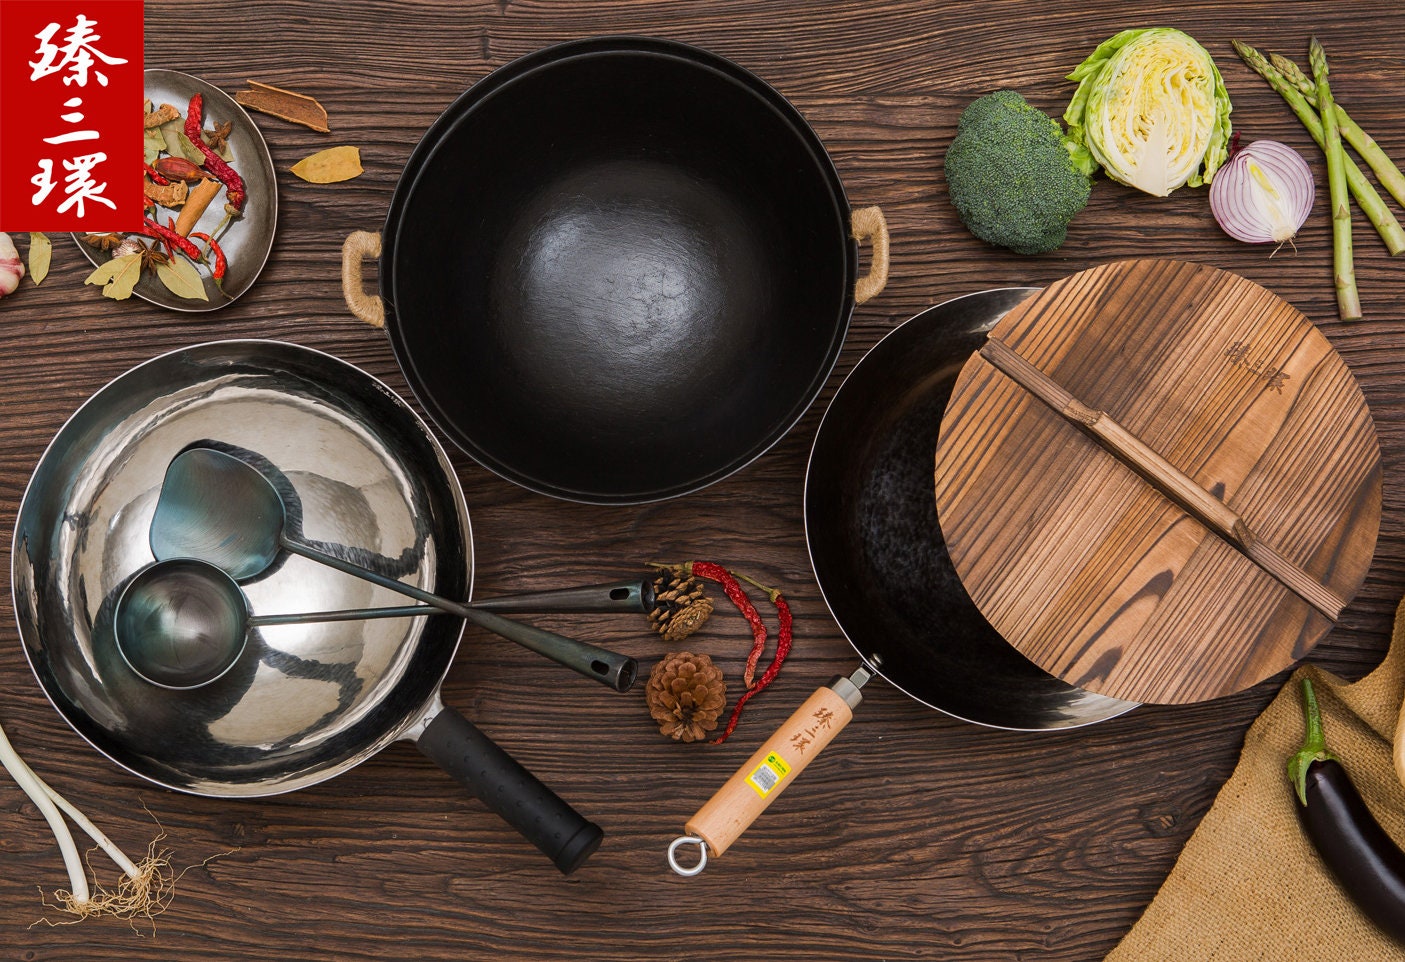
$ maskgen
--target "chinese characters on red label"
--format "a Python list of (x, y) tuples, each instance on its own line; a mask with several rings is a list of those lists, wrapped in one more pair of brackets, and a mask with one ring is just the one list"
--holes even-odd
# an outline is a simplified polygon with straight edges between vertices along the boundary
[(0, 0), (0, 229), (8, 231), (51, 231), (126, 232), (141, 226), (143, 203), (141, 184), (143, 79), (143, 3), (139, 0), (105, 0), (101, 3), (62, 0)]

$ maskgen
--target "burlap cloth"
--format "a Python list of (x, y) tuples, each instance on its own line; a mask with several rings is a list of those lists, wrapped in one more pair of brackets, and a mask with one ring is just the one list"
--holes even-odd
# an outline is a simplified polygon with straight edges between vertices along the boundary
[(1392, 762), (1392, 747), (1405, 695), (1405, 606), (1398, 609), (1390, 649), (1380, 667), (1353, 685), (1310, 665), (1299, 668), (1247, 733), (1239, 763), (1188, 843), (1156, 897), (1105, 962), (1388, 962), (1405, 959), (1405, 949), (1381, 934), (1339, 890), (1299, 826), (1285, 764), (1302, 743), (1304, 732), (1300, 677), (1307, 672), (1319, 696), (1328, 746), (1340, 759), (1373, 812), (1397, 843), (1405, 846), (1405, 793)]

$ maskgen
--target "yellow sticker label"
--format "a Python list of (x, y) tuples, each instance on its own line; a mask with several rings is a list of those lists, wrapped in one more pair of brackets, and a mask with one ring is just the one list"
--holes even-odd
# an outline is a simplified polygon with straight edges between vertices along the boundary
[(747, 783), (764, 799), (774, 790), (791, 770), (789, 765), (776, 752), (771, 752), (763, 760), (751, 773), (747, 779)]

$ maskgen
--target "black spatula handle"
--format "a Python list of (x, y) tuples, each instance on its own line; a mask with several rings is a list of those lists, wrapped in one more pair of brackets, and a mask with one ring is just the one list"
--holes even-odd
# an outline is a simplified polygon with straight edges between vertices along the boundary
[(457, 711), (447, 708), (437, 714), (416, 741), (418, 748), (548, 856), (563, 874), (570, 874), (598, 848), (604, 835), (601, 828), (583, 817)]

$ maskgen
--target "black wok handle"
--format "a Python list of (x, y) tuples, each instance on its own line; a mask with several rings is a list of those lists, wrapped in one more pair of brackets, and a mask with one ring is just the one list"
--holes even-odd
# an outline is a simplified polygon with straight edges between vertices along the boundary
[(654, 596), (652, 580), (636, 579), (630, 581), (529, 592), (476, 600), (471, 604), (476, 609), (500, 614), (505, 613), (647, 613), (653, 608)]
[(444, 707), (415, 739), (419, 749), (549, 857), (563, 874), (571, 874), (599, 847), (603, 837), (603, 829), (583, 817), (457, 711)]

